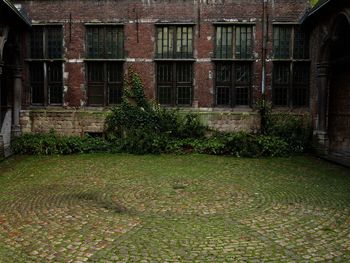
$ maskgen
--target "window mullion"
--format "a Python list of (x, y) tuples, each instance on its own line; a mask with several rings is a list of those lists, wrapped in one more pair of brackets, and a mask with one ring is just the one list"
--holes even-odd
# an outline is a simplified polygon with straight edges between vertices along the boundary
[(48, 75), (49, 74), (48, 70), (48, 66), (46, 60), (43, 64), (44, 76), (44, 106), (47, 106), (48, 104)]
[(106, 106), (107, 104), (107, 93), (109, 78), (108, 70), (107, 69), (107, 62), (104, 62), (103, 65), (104, 82), (104, 86), (103, 97), (104, 95), (103, 102), (103, 106)]
[(295, 106), (293, 104), (293, 87), (294, 71), (294, 63), (292, 60), (290, 63), (290, 70), (289, 83), (290, 81), (289, 87), (288, 98), (289, 106), (291, 107)]
[(230, 103), (231, 107), (234, 107), (235, 105), (236, 90), (235, 75), (235, 63), (232, 62), (230, 66), (231, 68), (230, 67), (231, 75), (231, 89), (230, 96), (231, 94)]
[(224, 49), (223, 44), (223, 35), (224, 27), (221, 27), (221, 31), (220, 32), (221, 36), (220, 41), (221, 42), (220, 47), (220, 58), (223, 58), (223, 47)]
[(291, 29), (291, 31), (290, 48), (290, 58), (293, 59), (294, 57), (294, 47), (295, 31), (293, 26)]
[(177, 104), (177, 78), (176, 74), (177, 72), (176, 65), (177, 67), (176, 62), (173, 62), (172, 65), (172, 97), (171, 102), (172, 100), (172, 106), (176, 106)]
[(46, 59), (47, 59), (48, 55), (47, 48), (48, 50), (47, 45), (47, 29), (45, 28), (43, 28), (43, 36), (42, 34), (43, 40), (42, 38), (43, 44), (43, 58)]
[(231, 41), (232, 43), (231, 42), (232, 48), (232, 52), (231, 56), (232, 58), (236, 58), (236, 33), (237, 27), (235, 26), (233, 26), (231, 31), (232, 35)]

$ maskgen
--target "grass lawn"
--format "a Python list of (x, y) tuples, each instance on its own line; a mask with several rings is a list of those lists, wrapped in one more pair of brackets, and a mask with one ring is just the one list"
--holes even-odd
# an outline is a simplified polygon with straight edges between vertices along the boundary
[(309, 156), (285, 158), (251, 159), (197, 155), (178, 155), (140, 156), (121, 154), (92, 154), (82, 155), (41, 157), (33, 156), (16, 156), (0, 163), (0, 262), (220, 262), (299, 262), (322, 261), (350, 262), (350, 170)]

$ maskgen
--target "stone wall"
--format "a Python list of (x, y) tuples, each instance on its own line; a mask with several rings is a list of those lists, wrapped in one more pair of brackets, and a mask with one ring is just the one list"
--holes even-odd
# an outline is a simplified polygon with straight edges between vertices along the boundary
[[(53, 129), (60, 134), (82, 136), (88, 133), (103, 133), (105, 126), (105, 119), (109, 111), (76, 110), (58, 110), (23, 110), (21, 113), (21, 118), (20, 120), (23, 133), (38, 132), (48, 132)], [(254, 112), (243, 112), (239, 113), (235, 112), (213, 112), (204, 110), (196, 111), (194, 112), (198, 113), (203, 123), (216, 130), (223, 131), (237, 131), (258, 132), (260, 124), (260, 119), (258, 114)]]
[(107, 112), (105, 111), (95, 111), (73, 110), (64, 110), (59, 109), (55, 110), (40, 110), (22, 111), (20, 120), (22, 132), (25, 133), (33, 132), (37, 133), (42, 132), (48, 132), (51, 130), (55, 130), (59, 134), (65, 135), (69, 135), (82, 136), (87, 133), (100, 133), (104, 131), (104, 127), (105, 119)]

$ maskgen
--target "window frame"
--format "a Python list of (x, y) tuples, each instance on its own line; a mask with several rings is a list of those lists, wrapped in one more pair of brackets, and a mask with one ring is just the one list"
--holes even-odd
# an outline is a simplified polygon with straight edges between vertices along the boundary
[[(158, 61), (156, 64), (156, 80), (157, 84), (156, 95), (157, 100), (160, 104), (164, 106), (175, 107), (191, 107), (193, 102), (193, 79), (194, 73), (193, 69), (194, 65), (191, 61), (181, 61), (175, 60), (177, 61)], [(160, 64), (166, 64), (170, 65), (170, 70), (171, 80), (168, 82), (163, 82), (159, 81), (158, 76), (159, 78), (158, 71)], [(182, 81), (184, 82), (178, 81), (178, 71), (181, 64), (184, 65), (186, 64), (190, 66), (189, 79), (191, 80), (190, 82)], [(191, 88), (189, 90), (190, 96), (187, 98), (183, 98), (189, 100), (189, 103), (179, 103), (179, 88), (186, 88), (186, 86)], [(161, 103), (160, 92), (160, 88), (162, 87), (166, 88), (168, 86), (170, 90), (170, 103)]]
[[(214, 23), (215, 30), (214, 31), (214, 55), (213, 59), (216, 60), (253, 60), (254, 42), (254, 31), (255, 23)], [(232, 44), (230, 52), (232, 54), (228, 54), (228, 57), (223, 57), (217, 56), (217, 41), (218, 43), (217, 34), (217, 30), (219, 27), (224, 28), (231, 28), (231, 34), (232, 32), (231, 40), (231, 44)], [(237, 33), (236, 28), (250, 28), (250, 45), (246, 45), (251, 48), (250, 49), (250, 53), (249, 51), (244, 57), (238, 57), (236, 52), (237, 48), (236, 44), (237, 42)]]
[[(155, 59), (159, 60), (164, 59), (172, 59), (170, 60), (179, 59), (177, 60), (193, 59), (194, 57), (194, 24), (188, 23), (170, 23), (172, 24), (164, 23), (156, 23), (155, 26)], [(177, 42), (178, 42), (177, 33), (179, 28), (187, 28), (187, 31), (190, 27), (191, 29), (190, 39), (191, 41), (191, 52), (180, 52), (181, 55), (179, 57), (178, 54), (179, 52), (176, 51), (178, 47)], [(159, 41), (158, 36), (158, 29), (160, 29), (161, 28), (168, 28), (168, 30), (172, 29), (173, 31), (169, 36), (171, 35), (172, 41), (168, 42), (172, 45), (172, 49), (171, 53), (169, 50), (170, 55), (165, 55), (163, 51), (163, 46), (164, 38), (163, 38)], [(158, 53), (159, 46), (159, 42), (160, 42), (162, 43), (162, 53)], [(189, 38), (187, 35), (187, 45), (188, 43)], [(181, 44), (183, 39), (181, 34)], [(189, 55), (182, 56), (183, 53)], [(180, 48), (180, 50), (183, 46), (182, 44)]]
[[(213, 23), (214, 29), (214, 52), (212, 60), (214, 63), (214, 77), (214, 106), (217, 107), (229, 108), (242, 107), (251, 107), (252, 96), (252, 92), (254, 61), (254, 33), (256, 24), (248, 22), (249, 23), (237, 22), (233, 23), (225, 22), (219, 22)], [(223, 104), (219, 103), (218, 95), (220, 86), (220, 81), (218, 81), (218, 65), (226, 63), (230, 68), (231, 80), (226, 83), (230, 84), (229, 87), (229, 96), (227, 104)], [(218, 56), (218, 47), (217, 32), (218, 28), (232, 28), (232, 35), (231, 39), (232, 47), (230, 50), (231, 53), (226, 56), (227, 57)], [(238, 56), (237, 51), (237, 37), (238, 29), (243, 28), (249, 28), (250, 38), (246, 38), (246, 40), (249, 39), (250, 43), (247, 42), (246, 46), (246, 50), (250, 51), (246, 53)], [(246, 85), (240, 85), (240, 83), (236, 82), (236, 70), (238, 66), (245, 64), (249, 65), (249, 80)], [(238, 90), (244, 86), (248, 86), (247, 97), (247, 104), (238, 103), (238, 96), (237, 98)]]
[[(63, 88), (64, 84), (63, 73), (64, 57), (63, 59), (64, 48), (63, 43), (64, 35), (64, 31), (63, 24), (53, 23), (55, 24), (35, 24), (32, 28), (36, 30), (42, 28), (42, 41), (34, 41), (37, 42), (41, 42), (42, 54), (33, 56), (33, 34), (30, 35), (29, 58), (25, 60), (28, 64), (30, 89), (30, 101), (31, 105), (36, 106), (63, 106)], [(33, 83), (31, 75), (34, 68), (33, 64), (36, 64), (43, 67), (43, 79), (41, 83), (43, 95), (42, 102), (34, 102), (33, 95)], [(59, 56), (50, 56), (49, 36), (50, 32), (50, 28), (54, 28), (58, 29), (59, 33), (59, 38), (55, 38), (59, 43)], [(56, 64), (60, 68), (59, 81), (50, 81), (50, 69)], [(61, 93), (61, 97), (51, 98), (51, 88), (53, 87), (54, 83), (59, 84), (61, 91), (58, 93)], [(50, 102), (57, 98), (59, 98), (60, 102)]]
[[(159, 103), (165, 106), (174, 107), (192, 107), (193, 103), (194, 95), (194, 89), (193, 85), (195, 60), (194, 58), (195, 44), (195, 23), (155, 23), (155, 55), (154, 62), (155, 60), (156, 90), (156, 98)], [(158, 33), (158, 28), (166, 28), (164, 27), (173, 28), (173, 50), (170, 56), (164, 56), (164, 53), (159, 54), (158, 51), (159, 44)], [(177, 30), (180, 28), (191, 28), (191, 54), (183, 56), (178, 56), (176, 52), (177, 46), (176, 47), (177, 37)], [(171, 69), (172, 80), (168, 82), (168, 86), (170, 89), (170, 103), (160, 103), (161, 99), (160, 98), (161, 86), (167, 87), (163, 83), (159, 81), (158, 68), (163, 64), (169, 64)], [(177, 75), (178, 70), (180, 66), (188, 64), (191, 72), (187, 72), (191, 81), (189, 82), (181, 82), (177, 80), (178, 76)], [(182, 88), (190, 87), (189, 92), (190, 96), (186, 98), (181, 98), (184, 100), (189, 100), (189, 103), (179, 103), (179, 88)], [(160, 42), (163, 43), (163, 37)]]
[[(310, 57), (310, 52), (309, 39), (306, 33), (302, 31), (300, 24), (294, 23), (273, 23), (273, 35), (275, 36), (275, 30), (279, 27), (290, 28), (289, 51), (289, 57), (284, 58), (276, 57), (275, 54), (275, 37), (273, 39), (273, 51), (272, 60), (273, 64), (272, 79), (272, 103), (274, 107), (304, 108), (309, 107), (310, 101), (309, 102), (310, 84), (310, 66), (311, 62)], [(276, 70), (278, 64), (284, 64), (289, 65), (289, 78), (286, 90), (284, 95), (285, 97), (286, 103), (284, 104), (277, 103), (277, 95), (278, 93), (276, 89), (279, 85), (276, 81)], [(296, 67), (300, 65), (308, 68), (308, 74), (307, 72), (306, 82), (301, 85), (295, 85), (295, 74), (297, 70)], [(297, 39), (295, 37), (298, 31), (304, 34), (306, 38), (304, 39), (303, 52), (303, 57), (295, 55), (298, 51), (296, 49), (297, 44), (296, 43)], [(298, 103), (303, 100), (295, 97), (298, 92), (304, 92), (306, 97), (304, 99), (305, 103)]]
[[(105, 107), (119, 105), (121, 102), (123, 83), (124, 66), (125, 58), (125, 35), (124, 24), (118, 23), (85, 23), (85, 54), (86, 58), (84, 59), (85, 69), (85, 79), (87, 106), (96, 107)], [(106, 56), (106, 53), (100, 56), (90, 56), (88, 49), (89, 44), (88, 41), (88, 29), (94, 27), (102, 29), (104, 32), (104, 40), (103, 45), (105, 51), (106, 41), (106, 29), (109, 27), (116, 29), (118, 37), (120, 33), (123, 36), (121, 41), (117, 38), (117, 44), (115, 48), (117, 51), (117, 56), (112, 57)], [(103, 65), (103, 69), (104, 81), (101, 83), (103, 87), (103, 103), (92, 103), (90, 102), (93, 96), (90, 95), (92, 85), (90, 81), (89, 71), (92, 63), (101, 64)], [(113, 63), (117, 68), (121, 69), (121, 72), (117, 72), (116, 75), (121, 75), (121, 82), (116, 81), (110, 82), (109, 80), (109, 76), (108, 65)], [(121, 92), (117, 91), (117, 93), (121, 93), (119, 101), (119, 98), (117, 103), (110, 103), (110, 85), (117, 85)], [(121, 43), (121, 47), (117, 45)]]
[[(117, 105), (121, 103), (122, 92), (123, 86), (123, 62), (119, 61), (91, 61), (91, 60), (86, 62), (86, 83), (88, 88), (87, 91), (87, 105), (94, 107), (101, 107), (112, 106)], [(102, 70), (103, 78), (102, 76), (102, 81), (90, 81), (90, 67), (92, 67), (88, 65), (93, 63), (95, 67), (97, 64), (101, 64), (103, 69)], [(90, 96), (91, 88), (99, 85), (103, 86), (103, 90), (102, 92), (103, 96), (102, 101), (103, 99), (103, 104), (95, 103), (91, 103), (91, 98), (95, 96)], [(110, 81), (110, 73), (108, 68), (111, 63), (118, 67), (122, 71), (117, 73), (117, 75), (120, 74), (120, 81)], [(119, 90), (120, 95), (119, 102), (115, 103), (111, 103), (110, 96), (111, 91), (110, 90), (110, 85), (116, 85)]]

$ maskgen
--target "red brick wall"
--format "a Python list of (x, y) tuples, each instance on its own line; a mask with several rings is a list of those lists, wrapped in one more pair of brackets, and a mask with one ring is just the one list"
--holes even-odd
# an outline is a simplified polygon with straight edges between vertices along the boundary
[[(60, 23), (64, 25), (65, 75), (65, 88), (64, 105), (68, 107), (81, 107), (86, 101), (84, 63), (85, 47), (85, 30), (84, 23), (91, 22), (119, 22), (124, 24), (125, 40), (125, 50), (126, 58), (125, 69), (130, 65), (134, 65), (137, 71), (141, 74), (146, 90), (147, 95), (151, 98), (155, 98), (155, 65), (153, 61), (155, 54), (155, 22), (194, 22), (195, 51), (194, 55), (197, 60), (194, 67), (194, 101), (193, 106), (206, 107), (212, 107), (214, 102), (214, 67), (210, 59), (213, 57), (214, 43), (214, 27), (213, 22), (228, 20), (234, 22), (255, 22), (254, 32), (255, 42), (254, 48), (253, 97), (254, 102), (259, 95), (261, 88), (261, 74), (262, 26), (261, 22), (262, 14), (262, 0), (255, 0), (205, 1), (201, 3), (193, 1), (160, 1), (145, 0), (141, 1), (91, 0), (59, 0), (55, 1), (31, 0), (21, 0), (16, 2), (23, 4), (34, 23)], [(268, 2), (269, 26), (268, 60), (272, 53), (272, 22), (276, 21), (293, 22), (298, 22), (309, 5), (309, 0), (280, 0)], [(267, 89), (270, 93), (271, 71), (271, 62), (267, 62)], [(24, 105), (29, 105), (29, 96), (25, 96)], [(28, 94), (28, 84), (24, 85), (25, 94)], [(139, 21), (137, 32), (136, 17)], [(71, 14), (72, 24), (69, 24)]]

